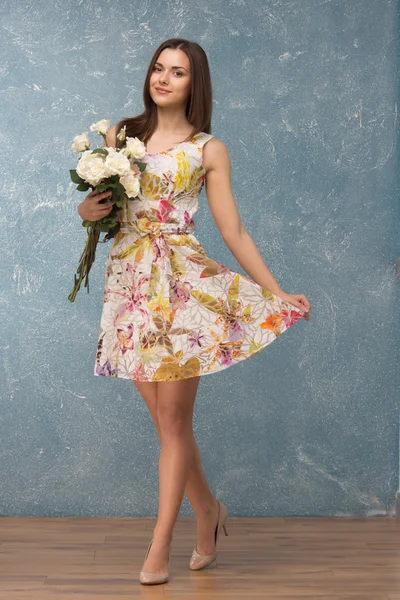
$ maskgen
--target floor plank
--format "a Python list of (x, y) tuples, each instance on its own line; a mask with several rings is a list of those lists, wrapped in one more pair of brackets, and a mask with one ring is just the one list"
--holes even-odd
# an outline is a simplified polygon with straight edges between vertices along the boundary
[(207, 569), (197, 572), (190, 571), (188, 564), (196, 539), (196, 525), (194, 519), (177, 519), (171, 548), (170, 581), (163, 586), (140, 586), (139, 573), (155, 522), (155, 518), (58, 518), (0, 517), (0, 600), (84, 600), (145, 597), (150, 600), (160, 598), (172, 600), (297, 600), (400, 600), (400, 520), (385, 518), (351, 519), (329, 518), (228, 518), (228, 536), (220, 537), (218, 562)]

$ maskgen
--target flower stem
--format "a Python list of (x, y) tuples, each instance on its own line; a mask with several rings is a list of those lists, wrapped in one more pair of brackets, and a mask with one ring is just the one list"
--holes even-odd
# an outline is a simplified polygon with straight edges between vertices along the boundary
[(79, 265), (76, 272), (78, 278), (74, 274), (75, 283), (72, 291), (68, 297), (71, 303), (74, 301), (82, 283), (83, 279), (85, 279), (84, 287), (86, 287), (89, 294), (89, 274), (91, 267), (95, 260), (96, 247), (100, 236), (100, 232), (95, 221), (87, 227), (88, 237), (84, 249), (80, 258)]

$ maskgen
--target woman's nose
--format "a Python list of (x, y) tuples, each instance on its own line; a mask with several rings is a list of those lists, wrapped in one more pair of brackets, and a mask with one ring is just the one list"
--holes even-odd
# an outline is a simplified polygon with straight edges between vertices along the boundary
[(168, 81), (168, 76), (166, 70), (164, 73), (160, 75), (160, 83), (167, 83)]

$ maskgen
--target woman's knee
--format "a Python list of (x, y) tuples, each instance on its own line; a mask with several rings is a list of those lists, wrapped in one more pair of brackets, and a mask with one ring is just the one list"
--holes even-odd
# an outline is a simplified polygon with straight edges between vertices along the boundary
[(189, 407), (176, 403), (172, 403), (168, 405), (158, 401), (157, 406), (157, 418), (160, 431), (162, 437), (171, 437), (182, 436), (192, 431), (192, 412)]
[(157, 401), (157, 417), (160, 430), (162, 435), (167, 436), (181, 436), (192, 432), (192, 424), (194, 404), (197, 386), (190, 382), (185, 385), (183, 381), (175, 382), (159, 382)]

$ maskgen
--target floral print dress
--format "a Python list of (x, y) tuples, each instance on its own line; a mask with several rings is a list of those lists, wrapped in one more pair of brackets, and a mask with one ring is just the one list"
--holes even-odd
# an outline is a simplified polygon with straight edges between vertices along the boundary
[(96, 376), (110, 376), (141, 381), (171, 381), (218, 372), (250, 357), (264, 348), (302, 317), (300, 310), (249, 279), (210, 258), (195, 235), (194, 216), (198, 209), (198, 196), (205, 182), (205, 170), (202, 164), (202, 147), (213, 135), (201, 132), (186, 142), (182, 142), (163, 152), (145, 155), (146, 169), (141, 174), (139, 196), (133, 199), (125, 198), (124, 207), (119, 211), (120, 230), (113, 240), (106, 263), (103, 306), (94, 371)]

